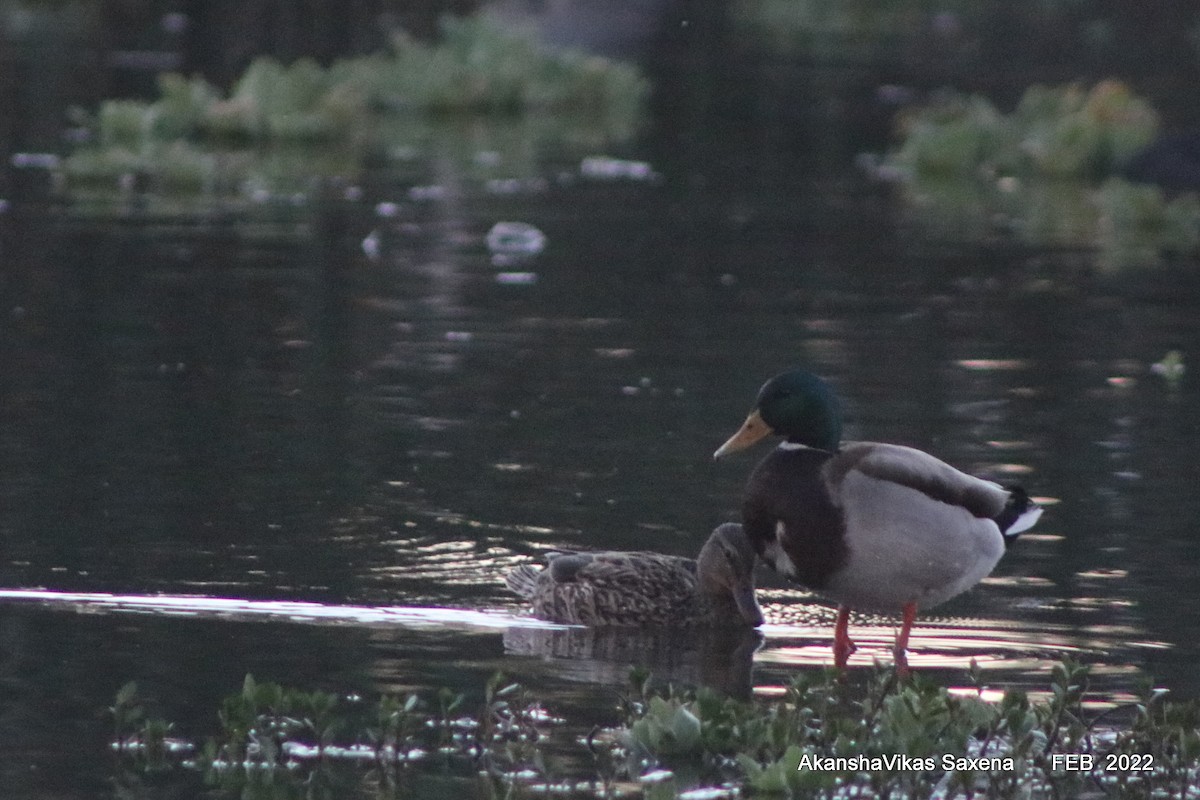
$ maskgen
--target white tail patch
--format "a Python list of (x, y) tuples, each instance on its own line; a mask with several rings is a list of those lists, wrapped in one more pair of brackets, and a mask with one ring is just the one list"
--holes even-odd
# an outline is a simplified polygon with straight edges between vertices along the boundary
[(1004, 533), (1005, 537), (1013, 537), (1033, 527), (1043, 513), (1043, 509), (1039, 506), (1033, 505), (1018, 516), (1016, 520), (1012, 523)]

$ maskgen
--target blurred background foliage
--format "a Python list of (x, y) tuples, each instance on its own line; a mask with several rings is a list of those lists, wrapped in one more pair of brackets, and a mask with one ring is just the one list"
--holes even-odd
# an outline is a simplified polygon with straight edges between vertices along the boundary
[[(730, 3), (636, 0), (617, 3), (439, 0), (322, 2), (142, 0), (0, 0), (0, 99), (6, 107), (37, 109), (0, 120), (0, 150), (54, 152), (52, 186), (81, 198), (142, 192), (226, 199), (309, 193), (323, 177), (356, 181), (370, 164), (404, 171), (416, 161), (457, 152), (456, 170), (480, 172), (480, 153), (510, 166), (484, 178), (529, 180), (592, 153), (634, 147), (640, 132), (685, 138), (696, 125), (723, 126), (786, 140), (824, 170), (849, 174), (856, 161), (868, 177), (890, 186), (905, 219), (930, 235), (1002, 237), (1035, 246), (1098, 247), (1115, 266), (1196, 253), (1200, 230), (1194, 195), (1200, 181), (1200, 104), (1180, 95), (1179, 86), (1200, 85), (1200, 12), (1194, 4), (1018, 0), (1004, 5), (973, 0), (736, 0)], [(474, 148), (442, 146), (472, 117)]]

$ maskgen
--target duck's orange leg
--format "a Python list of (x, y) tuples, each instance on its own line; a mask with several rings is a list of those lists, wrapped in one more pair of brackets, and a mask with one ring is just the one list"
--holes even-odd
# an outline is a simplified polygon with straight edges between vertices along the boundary
[(848, 624), (850, 609), (844, 605), (839, 607), (835, 625), (835, 635), (833, 647), (835, 659), (835, 667), (840, 670), (845, 669), (849, 656), (857, 649), (850, 638), (848, 632)]
[(907, 603), (903, 607), (903, 615), (901, 628), (897, 635), (894, 647), (894, 655), (896, 672), (902, 678), (908, 678), (909, 672), (906, 655), (910, 633), (917, 613), (916, 601)]

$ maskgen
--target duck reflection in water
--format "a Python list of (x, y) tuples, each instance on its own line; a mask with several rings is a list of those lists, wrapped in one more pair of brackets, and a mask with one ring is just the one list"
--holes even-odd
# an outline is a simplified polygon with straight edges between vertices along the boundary
[(528, 628), (515, 626), (506, 630), (503, 639), (505, 650), (508, 655), (538, 657), (549, 673), (558, 679), (580, 683), (621, 686), (628, 684), (631, 668), (638, 667), (648, 669), (656, 680), (711, 688), (740, 699), (750, 699), (753, 687), (753, 656), (763, 643), (763, 635), (759, 630), (745, 626), (714, 626), (689, 628), (682, 637), (679, 630), (659, 626), (642, 628), (624, 627), (575, 627), (563, 629)]
[[(534, 616), (549, 621), (588, 626), (588, 630), (558, 631), (511, 629), (505, 637), (506, 649), (520, 653), (581, 660), (573, 671), (590, 679), (607, 680), (610, 676), (596, 674), (612, 670), (614, 664), (638, 664), (738, 694), (749, 693), (752, 656), (762, 639), (753, 629), (764, 622), (754, 590), (755, 553), (740, 524), (728, 523), (716, 527), (695, 560), (650, 552), (577, 552), (549, 554), (545, 567), (529, 564), (516, 567), (505, 579), (511, 590), (529, 600)], [(688, 629), (687, 637), (679, 637), (679, 628)]]

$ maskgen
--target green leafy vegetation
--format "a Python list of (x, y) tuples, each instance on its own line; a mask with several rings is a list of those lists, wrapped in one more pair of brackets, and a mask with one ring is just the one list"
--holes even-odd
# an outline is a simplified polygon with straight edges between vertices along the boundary
[(1001, 114), (986, 97), (948, 92), (938, 95), (928, 104), (900, 117), (901, 145), (888, 161), (898, 169), (925, 176), (940, 175), (1037, 175), (1058, 178), (1100, 178), (1108, 175), (1136, 151), (1150, 143), (1158, 132), (1158, 115), (1151, 106), (1119, 81), (1103, 81), (1086, 90), (1077, 83), (1058, 87), (1033, 86), (1026, 91), (1012, 114)]
[(103, 103), (93, 123), (100, 146), (136, 148), (149, 141), (196, 140), (311, 141), (354, 136), (374, 112), (508, 114), (546, 111), (629, 115), (638, 112), (648, 85), (636, 68), (596, 56), (547, 48), (530, 34), (512, 31), (483, 16), (468, 18), (443, 18), (441, 42), (428, 45), (398, 33), (390, 53), (343, 59), (325, 68), (308, 58), (286, 65), (267, 57), (256, 58), (226, 96), (202, 78), (167, 73), (159, 78), (159, 97), (156, 101), (111, 100)]
[(1200, 200), (1195, 193), (1168, 194), (1156, 186), (1137, 184), (1114, 176), (1121, 165), (1153, 140), (1158, 130), (1157, 112), (1120, 82), (1104, 81), (1087, 90), (1078, 85), (1029, 88), (1011, 114), (1002, 114), (983, 96), (945, 93), (900, 117), (900, 144), (878, 167), (877, 174), (896, 182), (906, 218), (930, 238), (958, 240), (1015, 240), (1034, 247), (1064, 247), (1096, 251), (1096, 263), (1103, 269), (1156, 265), (1169, 260), (1200, 257)]
[(923, 238), (938, 241), (1014, 242), (1034, 248), (1075, 249), (1089, 254), (1089, 262), (1106, 271), (1183, 262), (1200, 256), (1200, 200), (1194, 192), (1171, 195), (1154, 185), (1138, 184), (1114, 176), (1098, 184), (1051, 179), (930, 177), (917, 175), (899, 180), (896, 191), (901, 222), (919, 232)]
[(545, 47), (533, 35), (510, 30), (484, 16), (443, 19), (441, 41), (429, 45), (398, 34), (389, 53), (339, 60), (327, 68), (305, 58), (287, 65), (270, 58), (256, 59), (226, 95), (200, 78), (167, 73), (159, 77), (159, 96), (155, 101), (108, 100), (92, 115), (78, 110), (76, 123), (88, 133), (87, 142), (63, 159), (61, 171), (68, 192), (138, 188), (160, 194), (236, 196), (248, 185), (275, 187), (280, 181), (261, 163), (279, 153), (303, 153), (288, 161), (294, 191), (305, 191), (307, 180), (329, 176), (352, 177), (368, 162), (401, 160), (460, 128), (523, 128), (522, 147), (534, 145), (600, 147), (629, 138), (637, 127), (649, 85), (635, 67), (599, 57)]
[(979, 673), (971, 671), (977, 690), (949, 690), (921, 676), (906, 684), (884, 669), (840, 679), (834, 672), (804, 672), (777, 697), (744, 703), (709, 690), (652, 689), (646, 673), (635, 674), (614, 712), (613, 726), (582, 735), (566, 720), (553, 718), (527, 689), (498, 675), (488, 682), (472, 712), (462, 694), (443, 689), (430, 696), (383, 697), (375, 701), (286, 688), (247, 677), (241, 691), (226, 699), (218, 712), (219, 730), (202, 745), (174, 736), (176, 727), (152, 715), (132, 684), (122, 689), (112, 710), (122, 786), (165, 772), (200, 774), (224, 796), (268, 797), (336, 796), (399, 797), (430, 781), (478, 797), (559, 795), (673, 797), (699, 789), (776, 797), (830, 798), (839, 797), (1184, 797), (1200, 776), (1200, 702), (1176, 702), (1146, 685), (1137, 702), (1097, 713), (1084, 710), (1089, 670), (1068, 660), (1053, 669), (1049, 687), (1040, 700), (1013, 689), (994, 702), (986, 701)]

